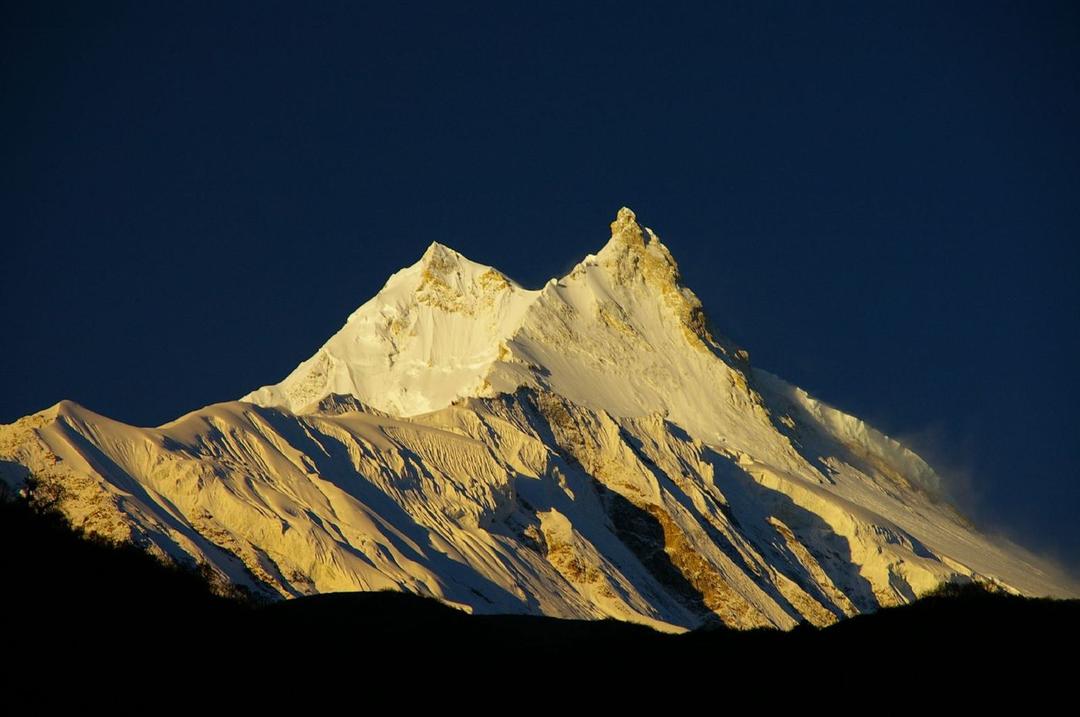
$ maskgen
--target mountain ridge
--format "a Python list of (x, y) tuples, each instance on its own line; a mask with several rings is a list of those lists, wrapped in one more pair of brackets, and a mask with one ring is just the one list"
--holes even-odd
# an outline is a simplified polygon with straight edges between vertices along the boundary
[(237, 401), (213, 404), (156, 428), (131, 428), (66, 401), (0, 429), (0, 478), (17, 487), (32, 475), (38, 490), (55, 490), (65, 515), (89, 531), (141, 545), (164, 558), (205, 564), (222, 578), (271, 597), (387, 588), (432, 597), (465, 610), (631, 620), (667, 630), (687, 630), (715, 620), (737, 627), (790, 627), (804, 620), (823, 625), (886, 605), (907, 603), (944, 582), (982, 582), (1027, 595), (1076, 595), (1076, 586), (1017, 545), (981, 535), (949, 505), (936, 472), (915, 453), (871, 427), (750, 364), (747, 352), (712, 332), (697, 296), (682, 284), (675, 260), (656, 234), (624, 207), (615, 217), (608, 242), (564, 275), (533, 291), (435, 241), (416, 263), (393, 274), (375, 297), (361, 305), (329, 341), (280, 383), (265, 386)]

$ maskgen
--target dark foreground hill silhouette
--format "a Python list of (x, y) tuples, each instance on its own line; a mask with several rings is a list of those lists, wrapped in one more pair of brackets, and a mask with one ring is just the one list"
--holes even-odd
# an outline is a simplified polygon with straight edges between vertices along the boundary
[(736, 631), (721, 627), (668, 636), (646, 627), (611, 620), (579, 621), (530, 616), (470, 615), (430, 599), (393, 592), (336, 593), (261, 605), (235, 591), (225, 595), (199, 571), (166, 565), (133, 546), (119, 546), (83, 537), (55, 513), (33, 509), (21, 500), (0, 501), (0, 573), (3, 577), (2, 613), (6, 618), (5, 647), (9, 654), (46, 652), (97, 664), (140, 664), (141, 656), (153, 654), (153, 660), (234, 661), (230, 671), (276, 656), (310, 655), (341, 667), (340, 656), (348, 656), (348, 664), (413, 665), (412, 669), (454, 669), (478, 654), (489, 662), (510, 659), (539, 664), (643, 664), (684, 675), (797, 669), (847, 672), (868, 667), (924, 670), (951, 664), (1030, 667), (1035, 663), (1071, 664), (1080, 628), (1080, 601), (1023, 598), (988, 591), (975, 585), (946, 587), (909, 605), (850, 619), (823, 630), (804, 625), (786, 633), (772, 630)]

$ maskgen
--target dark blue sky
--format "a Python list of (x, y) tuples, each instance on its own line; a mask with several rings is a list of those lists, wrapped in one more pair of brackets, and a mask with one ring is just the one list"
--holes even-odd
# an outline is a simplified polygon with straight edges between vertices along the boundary
[(639, 4), (450, 9), (419, 4), (306, 13), (300, 4), (221, 9), (107, 5), (90, 10), (0, 9), (0, 205), (2, 330), (0, 420), (6, 422), (68, 397), (123, 421), (153, 425), (280, 378), (311, 353), (395, 270), (412, 262), (436, 239), (535, 287), (602, 245), (615, 209), (626, 203), (668, 243), (719, 330), (750, 348), (752, 360), (912, 444), (959, 487), (962, 502), (979, 521), (1080, 566), (1078, 251), (1080, 235), (1080, 25), (1076, 4), (815, 3)]

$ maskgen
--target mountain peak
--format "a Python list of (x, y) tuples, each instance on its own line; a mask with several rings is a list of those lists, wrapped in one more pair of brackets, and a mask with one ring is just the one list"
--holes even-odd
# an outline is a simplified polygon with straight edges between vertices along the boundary
[(615, 242), (634, 247), (644, 248), (645, 244), (642, 227), (637, 222), (636, 214), (629, 208), (624, 206), (619, 209), (615, 219), (611, 224), (611, 239), (609, 243)]
[(635, 213), (627, 207), (621, 207), (611, 225), (611, 238), (596, 257), (609, 269), (617, 282), (621, 284), (640, 277), (648, 284), (665, 291), (675, 288), (679, 278), (678, 266), (669, 250), (652, 230), (639, 224)]
[(717, 623), (744, 628), (826, 625), (842, 617), (912, 600), (943, 582), (981, 581), (1035, 594), (1076, 594), (1073, 585), (1005, 541), (982, 538), (946, 504), (933, 469), (904, 446), (771, 375), (753, 369), (733, 344), (710, 337), (699, 300), (681, 283), (668, 249), (624, 207), (614, 219), (609, 245), (542, 290), (527, 290), (435, 241), (420, 261), (397, 272), (318, 351), (279, 383), (259, 389), (240, 402), (218, 403), (153, 430), (126, 426), (68, 402), (0, 428), (0, 486), (27, 487), (60, 508), (82, 529), (186, 562), (197, 562), (254, 591), (284, 596), (387, 588), (421, 594), (479, 612), (541, 613), (567, 618), (616, 617), (679, 630)]
[(432, 241), (424, 252), (423, 256), (425, 258), (437, 255), (451, 255), (461, 257), (462, 255), (458, 252), (450, 247), (437, 241)]
[(493, 267), (470, 260), (459, 252), (437, 241), (430, 244), (415, 267), (419, 269), (419, 282), (415, 288), (422, 300), (433, 299), (437, 303), (459, 303), (463, 298), (495, 294), (520, 289), (517, 285)]
[(475, 264), (455, 250), (437, 241), (433, 241), (424, 252), (419, 263), (423, 268), (441, 273), (445, 271), (464, 264)]

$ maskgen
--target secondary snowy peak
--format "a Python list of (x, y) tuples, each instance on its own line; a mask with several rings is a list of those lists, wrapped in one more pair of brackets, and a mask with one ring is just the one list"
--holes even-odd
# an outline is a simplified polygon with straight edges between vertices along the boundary
[(444, 407), (460, 396), (475, 393), (488, 366), (497, 358), (500, 342), (512, 333), (537, 292), (527, 291), (491, 267), (472, 261), (438, 242), (432, 243), (417, 263), (394, 274), (378, 294), (351, 314), (343, 328), (279, 384), (264, 387), (242, 398), (261, 405), (283, 406), (297, 412), (331, 394), (351, 395), (372, 408), (395, 415), (408, 416)]
[(511, 288), (511, 282), (501, 273), (490, 267), (473, 262), (454, 250), (437, 242), (433, 242), (424, 253), (417, 265), (419, 269), (419, 280), (415, 288), (417, 300), (421, 303), (440, 307), (450, 311), (458, 311), (472, 314), (477, 312), (477, 303), (492, 299), (503, 291)]

